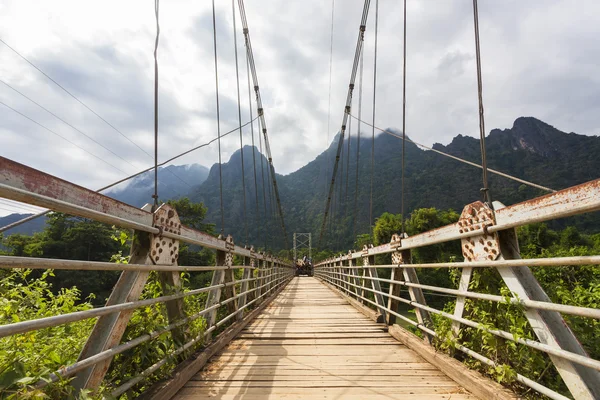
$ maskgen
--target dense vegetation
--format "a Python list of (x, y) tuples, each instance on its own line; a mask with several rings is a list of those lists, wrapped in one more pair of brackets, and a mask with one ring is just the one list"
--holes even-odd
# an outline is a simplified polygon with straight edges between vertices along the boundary
[[(568, 396), (568, 390), (548, 357), (543, 353), (498, 337), (483, 330), (463, 326), (458, 339), (461, 344), (484, 355), (497, 363), (499, 367), (491, 368), (455, 350), (450, 320), (441, 316), (432, 315), (438, 337), (434, 344), (441, 350), (445, 351), (495, 379), (535, 399), (539, 398), (539, 394), (532, 394), (515, 381), (517, 372)], [(600, 308), (600, 266), (581, 266), (537, 267), (532, 269), (535, 277), (554, 303), (596, 308)], [(517, 230), (522, 258), (557, 257), (595, 255), (600, 254), (600, 234), (588, 235), (571, 226), (561, 230), (550, 229), (547, 224), (540, 223), (523, 226)], [(509, 331), (516, 337), (537, 340), (520, 306), (496, 303), (488, 301), (468, 299), (463, 316), (485, 327), (493, 327)], [(590, 356), (595, 359), (600, 359), (600, 321), (592, 318), (564, 315), (566, 321)], [(459, 215), (451, 210), (443, 211), (430, 208), (415, 210), (406, 222), (406, 232), (411, 236), (458, 220)], [(412, 252), (413, 263), (462, 261), (461, 249), (457, 241), (416, 249)], [(474, 269), (469, 290), (507, 297), (511, 296), (496, 269)], [(424, 284), (456, 289), (460, 278), (460, 268), (417, 269), (420, 282)], [(401, 215), (384, 213), (376, 221), (372, 240), (374, 244), (388, 243), (392, 234), (401, 231)], [(426, 301), (432, 306), (452, 314), (454, 310), (455, 300), (447, 295), (425, 291)], [(357, 245), (372, 241), (368, 234), (357, 237)], [(379, 277), (389, 277), (389, 269), (378, 269)], [(388, 256), (378, 256), (377, 262), (381, 264), (389, 263)], [(387, 292), (387, 284), (382, 284), (382, 289)], [(402, 304), (400, 310), (408, 310)]]
[[(90, 309), (104, 304), (120, 273), (111, 271), (25, 270), (2, 270), (0, 272), (0, 325)], [(91, 331), (95, 321), (91, 319), (0, 339), (0, 398), (68, 398), (74, 395), (68, 379), (58, 381), (41, 390), (35, 390), (34, 385), (60, 368), (74, 363)], [(9, 255), (118, 262), (126, 263), (131, 242), (130, 233), (100, 223), (59, 213), (51, 213), (45, 231), (29, 236), (18, 234), (11, 235), (1, 240)], [(170, 334), (163, 334), (156, 339), (144, 343), (115, 357), (98, 395), (108, 395), (108, 388), (124, 383), (175, 350), (180, 344), (175, 344)], [(125, 342), (168, 325), (164, 303), (135, 310), (122, 339)], [(192, 203), (186, 198), (170, 202), (177, 210), (181, 219), (186, 225), (212, 233), (215, 227), (204, 222), (206, 208), (201, 204)], [(214, 252), (183, 244), (180, 249), (179, 265), (215, 265)], [(168, 374), (179, 361), (173, 357), (150, 378), (135, 387), (126, 397), (133, 396)], [(181, 274), (185, 291), (207, 286), (211, 279), (211, 272)], [(184, 298), (185, 313), (190, 316), (204, 308), (206, 297), (205, 293)], [(145, 299), (161, 296), (163, 291), (156, 274), (152, 272), (140, 298)], [(186, 330), (188, 337), (197, 337), (204, 330), (204, 320), (200, 318), (191, 323)], [(201, 339), (189, 352), (202, 345)], [(81, 397), (86, 398), (89, 393), (82, 393)]]

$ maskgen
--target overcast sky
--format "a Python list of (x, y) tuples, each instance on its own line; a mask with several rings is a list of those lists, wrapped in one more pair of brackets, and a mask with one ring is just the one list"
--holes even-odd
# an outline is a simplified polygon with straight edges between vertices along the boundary
[[(2, 43), (0, 49), (0, 101), (64, 137), (58, 136), (0, 104), (0, 155), (93, 189), (151, 165), (153, 149), (154, 1), (55, 1), (3, 0), (0, 4), (0, 38), (48, 74), (145, 151), (141, 150), (47, 79)], [(509, 128), (518, 116), (535, 116), (564, 131), (594, 135), (600, 133), (600, 76), (599, 69), (600, 5), (597, 1), (545, 0), (479, 0), (486, 129)], [(246, 8), (275, 167), (279, 173), (290, 173), (310, 161), (327, 147), (341, 123), (363, 0), (339, 0), (335, 1), (331, 103), (331, 117), (328, 125), (331, 0), (246, 0)], [(471, 0), (408, 0), (407, 89), (407, 135), (425, 144), (447, 143), (458, 134), (478, 136), (478, 125), (472, 6)], [(159, 158), (163, 160), (217, 136), (211, 1), (162, 1), (160, 7), (161, 34), (159, 47), (160, 139)], [(401, 127), (402, 60), (402, 1), (380, 0), (376, 125), (384, 127)], [(217, 1), (217, 31), (222, 133), (238, 126), (237, 99), (231, 1)], [(363, 118), (372, 119), (374, 27), (375, 4), (373, 0), (366, 33), (363, 105)], [(249, 120), (245, 54), (241, 24), (237, 22), (243, 123)], [(175, 164), (200, 163), (210, 167), (217, 159), (216, 144), (178, 160)], [(9, 88), (6, 84), (26, 95), (105, 147), (95, 143)], [(231, 135), (222, 141), (224, 161), (239, 147), (239, 136)], [(16, 209), (2, 202), (0, 216)], [(244, 145), (252, 142), (249, 128), (244, 130)], [(357, 112), (358, 90), (353, 109)]]

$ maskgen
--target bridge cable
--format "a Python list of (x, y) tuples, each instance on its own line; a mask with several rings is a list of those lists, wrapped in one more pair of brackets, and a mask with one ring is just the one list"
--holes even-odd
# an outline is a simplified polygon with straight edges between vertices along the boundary
[(318, 242), (320, 247), (323, 236), (328, 216), (336, 177), (343, 138), (346, 130), (346, 125), (350, 112), (351, 102), (359, 61), (364, 39), (364, 32), (366, 28), (366, 21), (368, 16), (368, 12), (370, 4), (370, 0), (365, 0), (359, 30), (355, 52), (354, 59), (346, 101), (340, 134), (340, 140), (338, 140), (338, 145), (332, 178), (329, 191)]
[(216, 97), (216, 114), (217, 122), (218, 144), (219, 177), (220, 202), (221, 224), (220, 230), (222, 236), (224, 233), (224, 216), (223, 193), (222, 170), (221, 138), (220, 125), (220, 113), (219, 96), (218, 73), (218, 66), (217, 43), (216, 23), (215, 0), (212, 0), (212, 16), (214, 56)]
[(95, 139), (66, 121), (54, 113), (32, 99), (23, 93), (6, 82), (0, 78), (0, 82), (18, 94), (37, 106), (62, 122), (84, 136), (104, 149), (112, 154), (116, 157), (129, 164), (135, 168), (135, 166), (130, 162), (117, 154), (113, 151), (106, 147)]
[(154, 162), (154, 193), (152, 197), (155, 200), (152, 208), (153, 213), (159, 205), (158, 200), (158, 64), (157, 55), (160, 31), (159, 20), (159, 0), (155, 0), (156, 33), (154, 56), (155, 75), (154, 78)]
[(350, 118), (349, 123), (348, 129), (347, 150), (347, 156), (346, 160), (347, 164), (346, 166), (345, 197), (345, 213), (347, 217), (348, 209), (347, 202), (348, 204), (349, 178), (350, 158), (351, 150), (351, 122), (352, 120)]
[[(49, 80), (88, 110), (116, 132), (143, 152), (152, 159), (152, 155), (146, 151), (133, 141), (126, 135), (109, 122), (103, 117), (69, 91), (59, 83), (42, 70), (36, 65), (0, 38), (0, 42), (2, 43), (22, 59), (43, 75)], [(193, 186), (186, 182), (182, 178), (170, 170), (167, 171), (187, 185), (191, 187)], [(29, 101), (34, 101), (28, 98)]]
[[(235, 7), (235, 0), (232, 0), (231, 4), (232, 6), (233, 32), (236, 73), (237, 90), (238, 110), (238, 121), (240, 126), (242, 124), (241, 107), (240, 91), (239, 68), (238, 56), (237, 39), (237, 29)], [(246, 196), (245, 173), (244, 155), (243, 146), (243, 138), (242, 129), (241, 126), (239, 131), (240, 145), (240, 151), (242, 170), (242, 181), (243, 203), (244, 226), (245, 234), (245, 245), (248, 245), (248, 224), (247, 215)]]
[[(47, 210), (30, 216), (2, 227), (0, 227), (0, 233), (47, 214), (53, 210)], [(143, 170), (98, 189), (96, 192), (101, 192), (145, 173), (154, 170), (154, 165)], [(173, 157), (158, 164), (159, 167), (163, 166), (170, 162), (174, 161), (174, 160), (213, 143), (219, 139), (216, 136), (215, 138), (205, 143), (183, 152)], [(237, 127), (232, 130), (220, 136), (225, 137), (235, 132), (239, 129)], [(241, 127), (244, 127), (258, 120), (258, 117), (253, 120), (246, 123)]]
[(267, 250), (269, 242), (269, 236), (268, 232), (266, 228), (266, 222), (268, 219), (267, 207), (266, 190), (265, 176), (264, 169), (264, 157), (262, 145), (262, 138), (260, 134), (261, 128), (261, 121), (262, 120), (258, 119), (258, 125), (259, 131), (258, 135), (259, 139), (259, 148), (261, 168), (262, 184), (263, 199), (264, 213), (264, 223), (263, 223), (265, 235), (264, 239), (265, 243), (265, 251)]
[[(327, 127), (326, 136), (327, 138), (326, 145), (327, 150), (330, 146), (329, 142), (330, 128), (331, 106), (331, 98), (332, 76), (333, 49), (334, 27), (334, 22), (335, 0), (332, 0), (331, 5), (331, 11), (330, 34), (330, 46), (329, 69), (328, 98), (328, 104)], [(327, 157), (324, 158), (325, 164), (325, 194), (327, 190), (327, 177), (329, 173), (328, 166)]]
[(254, 88), (257, 95), (257, 104), (262, 127), (262, 132), (264, 136), (265, 150), (268, 157), (268, 166), (271, 171), (273, 190), (275, 196), (278, 214), (279, 215), (285, 248), (289, 251), (289, 245), (285, 223), (284, 215), (278, 188), (276, 176), (274, 168), (272, 156), (268, 139), (268, 132), (266, 126), (266, 121), (262, 104), (262, 99), (260, 94), (259, 85), (251, 42), (243, 0), (238, 0), (239, 9), (243, 27), (247, 42), (247, 52), (249, 57), (252, 74), (252, 78), (254, 83)]
[[(531, 182), (488, 167), (488, 172), (507, 178), (534, 188), (540, 189), (552, 193), (558, 192), (556, 190)], [(441, 151), (431, 147), (422, 144), (407, 137), (405, 140), (418, 146), (426, 150), (429, 150), (455, 160), (481, 169), (483, 167), (478, 164), (461, 158)], [(401, 135), (392, 132), (375, 126), (375, 129), (394, 137), (402, 139)], [(362, 121), (357, 117), (351, 114), (351, 117), (371, 127), (374, 126), (367, 121)]]
[[(79, 129), (57, 115), (32, 99), (9, 84), (0, 79), (1, 84), (2, 83), (23, 97), (40, 108), (48, 113), (57, 119), (92, 141), (122, 160), (135, 168), (137, 168), (134, 164), (123, 158), (88, 135), (84, 132)], [(187, 182), (180, 177), (169, 170), (173, 175), (186, 185), (191, 188), (192, 186)], [(15, 110), (9, 107), (8, 108), (15, 112)], [(19, 113), (17, 114), (24, 115)], [(124, 171), (120, 171), (124, 173)]]
[(406, 41), (406, 32), (407, 27), (406, 16), (406, 0), (404, 0), (403, 3), (403, 93), (402, 116), (402, 145), (401, 168), (402, 172), (401, 179), (401, 233), (405, 235), (405, 159), (406, 137)]
[[(259, 206), (258, 187), (256, 164), (256, 148), (254, 138), (254, 124), (252, 123), (250, 124), (251, 136), (251, 141), (253, 150), (252, 154), (253, 162), (254, 184), (255, 194), (255, 202), (256, 208), (255, 221), (257, 229), (257, 245), (260, 241), (260, 236), (261, 230)], [(248, 55), (246, 52), (246, 66), (247, 74), (248, 96), (248, 102), (250, 119), (253, 120), (252, 101), (251, 95), (250, 74), (250, 69)], [(262, 224), (264, 234), (266, 234), (266, 229), (265, 224)]]
[(124, 174), (128, 174), (127, 173), (109, 162), (98, 156), (92, 153), (63, 136), (54, 131), (42, 124), (30, 117), (13, 108), (0, 100), (0, 105), (2, 105), (30, 121), (44, 129), (66, 141), (72, 145), (80, 149), (90, 155), (120, 172)]
[(363, 82), (364, 60), (364, 48), (360, 58), (359, 86), (359, 90), (358, 113), (359, 117), (358, 122), (357, 136), (356, 159), (355, 191), (354, 204), (354, 209), (353, 216), (354, 214), (353, 231), (353, 238), (356, 238), (357, 231), (358, 211), (358, 199), (359, 177), (359, 165), (361, 125), (362, 102)]
[(76, 96), (73, 94), (45, 72), (32, 62), (0, 38), (0, 42), (2, 43), (22, 59), (38, 71), (54, 84), (61, 89), (80, 104), (91, 112), (102, 121), (116, 132), (122, 136), (140, 150), (146, 154), (151, 157), (152, 156), (113, 125), (95, 111)]
[[(375, 124), (376, 106), (376, 95), (377, 73), (378, 28), (378, 18), (379, 0), (375, 0), (375, 21), (374, 44), (374, 60), (373, 83), (373, 100), (372, 117), (373, 125)], [(372, 132), (371, 161), (371, 170), (370, 193), (369, 213), (370, 233), (373, 234), (374, 225), (373, 214), (373, 195), (374, 173), (374, 164), (375, 142), (375, 130), (373, 127)]]
[(479, 21), (478, 14), (478, 4), (477, 0), (473, 0), (474, 29), (476, 53), (477, 74), (478, 86), (479, 120), (480, 142), (482, 164), (482, 174), (483, 186), (482, 190), (484, 202), (488, 204), (493, 211), (491, 195), (489, 191), (487, 162), (486, 157), (485, 134), (484, 111), (483, 103), (482, 86), (481, 60), (480, 49)]

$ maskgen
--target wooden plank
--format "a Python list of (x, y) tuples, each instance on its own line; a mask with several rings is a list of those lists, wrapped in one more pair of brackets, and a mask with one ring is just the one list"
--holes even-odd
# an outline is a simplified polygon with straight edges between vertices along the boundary
[[(213, 398), (226, 399), (314, 399), (379, 399), (476, 399), (455, 382), (412, 350), (391, 338), (385, 325), (378, 324), (349, 305), (350, 301), (363, 308), (361, 304), (329, 288), (315, 279), (295, 278), (261, 315), (238, 334), (236, 338), (208, 363), (203, 371), (194, 375), (176, 395), (175, 399)], [(377, 318), (378, 312), (369, 309), (367, 315)], [(324, 306), (327, 301), (337, 301), (335, 305)]]
[(179, 365), (175, 370), (168, 381), (157, 383), (141, 396), (140, 399), (165, 400), (171, 399), (180, 388), (207, 363), (209, 359), (225, 346), (257, 315), (276, 298), (280, 291), (284, 289), (286, 285), (282, 285), (273, 295), (268, 298), (259, 306), (253, 310), (240, 321), (237, 322), (218, 336), (217, 340), (199, 353), (198, 356)]
[(238, 400), (242, 398), (246, 400), (297, 399), (316, 399), (329, 400), (333, 399), (356, 400), (412, 400), (416, 399), (425, 400), (471, 400), (476, 399), (459, 388), (454, 389), (448, 388), (434, 390), (426, 388), (386, 388), (385, 391), (360, 388), (353, 389), (349, 388), (330, 388), (325, 391), (321, 388), (302, 388), (298, 389), (290, 388), (231, 388), (225, 391), (220, 391), (208, 388), (186, 387), (180, 391), (177, 398), (181, 400), (196, 400), (204, 398), (213, 398), (223, 400)]

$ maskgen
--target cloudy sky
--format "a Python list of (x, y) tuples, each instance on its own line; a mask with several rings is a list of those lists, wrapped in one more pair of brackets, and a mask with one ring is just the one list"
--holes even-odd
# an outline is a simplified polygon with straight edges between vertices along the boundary
[[(94, 189), (151, 165), (153, 148), (153, 52), (155, 36), (154, 1), (140, 1), (53, 1), (5, 0), (0, 3), (0, 38), (62, 85), (117, 129), (112, 128), (41, 74), (1, 42), (0, 47), (0, 155)], [(511, 127), (513, 120), (522, 115), (535, 116), (565, 131), (592, 135), (600, 133), (600, 76), (598, 72), (600, 25), (600, 5), (597, 1), (545, 0), (479, 0), (486, 129)], [(276, 171), (289, 174), (326, 149), (341, 122), (363, 0), (335, 0), (331, 103), (329, 97), (331, 1), (246, 0), (247, 15)], [(478, 136), (478, 127), (472, 8), (470, 0), (408, 0), (407, 133), (414, 139), (429, 145), (435, 142), (447, 143), (457, 134)], [(160, 160), (217, 137), (211, 1), (163, 0), (160, 7)], [(402, 59), (402, 9), (400, 1), (380, 0), (376, 125), (386, 127), (401, 127)], [(238, 126), (232, 2), (217, 0), (217, 31), (222, 133)], [(372, 119), (374, 27), (374, 0), (366, 32), (363, 110), (365, 118)], [(241, 24), (237, 22), (243, 123), (249, 120), (245, 57)], [(175, 164), (200, 163), (210, 167), (217, 159), (216, 144), (180, 159)], [(223, 140), (224, 161), (239, 147), (239, 136), (231, 135)], [(0, 205), (0, 216), (16, 210), (5, 202)], [(17, 90), (67, 122), (65, 123), (19, 94)], [(244, 130), (244, 144), (251, 144), (250, 128)]]

